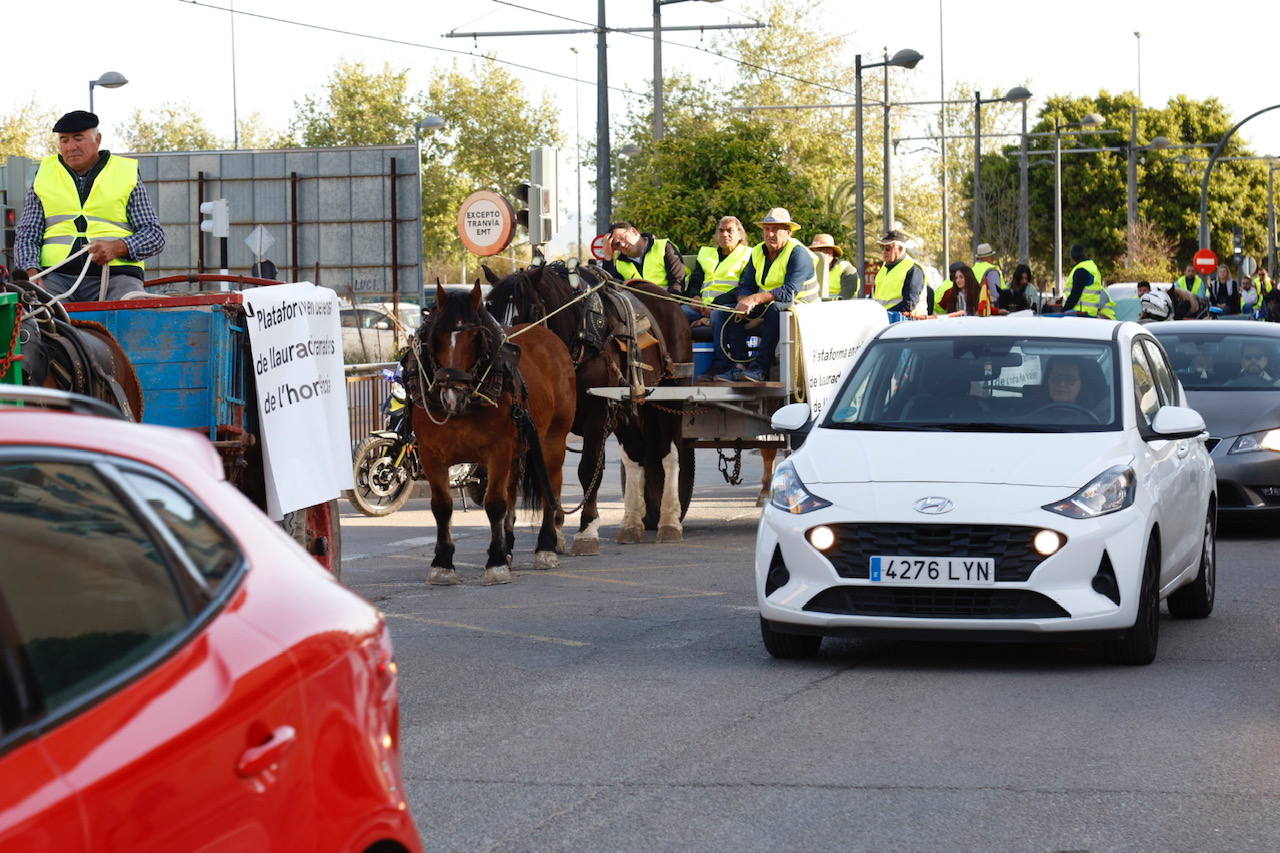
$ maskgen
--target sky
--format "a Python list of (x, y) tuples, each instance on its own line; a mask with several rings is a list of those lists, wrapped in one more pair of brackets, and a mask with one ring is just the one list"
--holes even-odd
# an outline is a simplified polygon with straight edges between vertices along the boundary
[[(109, 70), (122, 72), (131, 82), (120, 88), (93, 92), (108, 149), (114, 132), (135, 108), (147, 110), (169, 102), (190, 104), (215, 132), (230, 138), (233, 125), (232, 20), (234, 16), (235, 109), (242, 118), (257, 111), (277, 130), (286, 128), (295, 102), (320, 89), (339, 60), (408, 67), (412, 86), (424, 89), (434, 73), (456, 60), (464, 65), (481, 60), (442, 52), (484, 53), (531, 68), (507, 67), (524, 81), (529, 94), (549, 93), (561, 109), (564, 132), (594, 139), (596, 50), (594, 34), (487, 38), (445, 38), (445, 32), (571, 29), (594, 25), (598, 3), (588, 0), (363, 0), (198, 0), (126, 0), (113, 6), (80, 0), (57, 3), (54, 29), (43, 3), (6, 4), (6, 84), (0, 88), (0, 115), (32, 100), (59, 112), (88, 107), (88, 82)], [(923, 101), (964, 81), (988, 94), (1024, 83), (1032, 92), (1032, 115), (1049, 95), (1133, 90), (1150, 106), (1162, 106), (1171, 96), (1219, 97), (1237, 120), (1280, 101), (1270, 35), (1280, 30), (1280, 4), (1230, 0), (1210, 6), (1178, 0), (1077, 0), (1063, 13), (1055, 6), (1018, 0), (897, 0), (890, 4), (825, 0), (827, 31), (846, 40), (848, 52), (877, 57), (882, 49), (914, 48), (926, 56), (914, 71), (897, 71)], [(615, 32), (609, 36), (609, 85), (642, 93), (652, 77), (652, 40)], [(712, 48), (713, 33), (666, 32), (663, 65), (731, 84), (734, 63), (682, 45)], [(763, 0), (723, 0), (716, 2), (672, 2), (663, 7), (663, 26), (752, 22)], [(1252, 120), (1239, 134), (1257, 154), (1280, 154), (1280, 109)], [(652, 4), (646, 0), (606, 0), (609, 27), (652, 26)], [(574, 227), (573, 155), (566, 151), (561, 166), (561, 201), (570, 214), (561, 226)], [(422, 45), (395, 44), (264, 19), (260, 15)], [(609, 94), (615, 125), (634, 96), (615, 90)], [(582, 201), (589, 231), (595, 196), (583, 171)], [(804, 76), (804, 56), (780, 70)], [(1244, 40), (1258, 33), (1256, 46)]]

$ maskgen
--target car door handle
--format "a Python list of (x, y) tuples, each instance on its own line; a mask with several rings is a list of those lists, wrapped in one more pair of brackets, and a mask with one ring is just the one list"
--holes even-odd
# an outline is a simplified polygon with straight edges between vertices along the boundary
[(236, 769), (238, 774), (245, 777), (251, 777), (259, 774), (273, 765), (279, 763), (295, 744), (297, 739), (297, 732), (292, 726), (282, 725), (275, 729), (265, 743), (245, 750), (238, 761)]

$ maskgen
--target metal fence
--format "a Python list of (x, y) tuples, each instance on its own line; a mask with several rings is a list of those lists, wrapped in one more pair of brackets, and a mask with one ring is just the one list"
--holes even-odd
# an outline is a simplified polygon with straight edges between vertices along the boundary
[(384, 424), (381, 407), (390, 392), (390, 382), (382, 373), (382, 368), (393, 368), (397, 365), (393, 362), (384, 364), (351, 365), (347, 367), (346, 383), (348, 418), (353, 452), (370, 432), (382, 429)]

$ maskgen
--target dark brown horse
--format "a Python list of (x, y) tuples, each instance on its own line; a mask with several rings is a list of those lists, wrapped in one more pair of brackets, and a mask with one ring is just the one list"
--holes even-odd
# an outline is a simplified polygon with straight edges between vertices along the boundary
[(567, 436), (574, 418), (573, 367), (566, 347), (554, 334), (541, 327), (518, 327), (505, 333), (483, 308), (479, 284), (470, 296), (450, 295), (438, 285), (436, 306), (415, 336), (405, 359), (406, 382), (414, 403), (413, 420), (422, 466), (431, 491), (431, 506), (437, 527), (437, 542), (427, 582), (435, 584), (458, 584), (450, 526), (453, 504), (449, 483), (449, 466), (477, 461), (487, 467), (487, 484), (483, 504), (492, 529), (483, 581), (486, 585), (510, 582), (517, 490), (521, 490), (527, 506), (542, 506), (542, 520), (535, 551), (534, 568), (555, 568), (563, 516), (558, 505)]
[(118, 409), (132, 421), (142, 421), (143, 397), (141, 386), (130, 359), (112, 334), (98, 322), (73, 319), (41, 289), (29, 283), (0, 284), (0, 290), (7, 289), (20, 295), (23, 314), (21, 333), (23, 377), (24, 384), (75, 392), (96, 398)]
[(603, 473), (605, 444), (611, 432), (621, 443), (624, 477), (624, 513), (617, 539), (619, 543), (641, 542), (643, 530), (657, 528), (657, 541), (679, 541), (683, 538), (682, 518), (688, 504), (693, 480), (692, 450), (681, 447), (683, 416), (677, 405), (617, 403), (588, 393), (588, 388), (629, 385), (626, 347), (639, 352), (643, 385), (687, 384), (689, 379), (676, 377), (680, 365), (692, 366), (692, 342), (688, 323), (678, 304), (664, 298), (667, 292), (647, 282), (629, 281), (623, 291), (616, 282), (603, 285), (622, 294), (634, 293), (652, 326), (655, 343), (626, 339), (601, 327), (617, 323), (607, 309), (587, 299), (574, 301), (583, 291), (601, 283), (605, 275), (595, 267), (579, 268), (580, 285), (571, 284), (572, 272), (560, 262), (528, 268), (501, 279), (485, 268), (492, 288), (487, 300), (491, 313), (506, 323), (539, 321), (545, 317), (547, 325), (569, 348), (576, 366), (577, 406), (573, 431), (584, 439), (578, 473), (584, 496), (579, 529), (571, 548), (574, 555), (599, 553), (599, 520), (597, 494)]

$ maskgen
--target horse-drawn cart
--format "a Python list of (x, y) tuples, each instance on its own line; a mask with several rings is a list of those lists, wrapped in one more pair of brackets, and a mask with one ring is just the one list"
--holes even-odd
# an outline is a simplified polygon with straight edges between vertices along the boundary
[[(268, 470), (265, 461), (244, 295), (236, 292), (196, 293), (113, 302), (68, 304), (66, 309), (76, 317), (100, 322), (115, 336), (131, 359), (144, 393), (143, 422), (201, 431), (220, 452), (228, 480), (262, 509), (267, 510)], [(281, 525), (325, 567), (338, 577), (341, 565), (340, 531), (337, 498), (284, 514)]]

